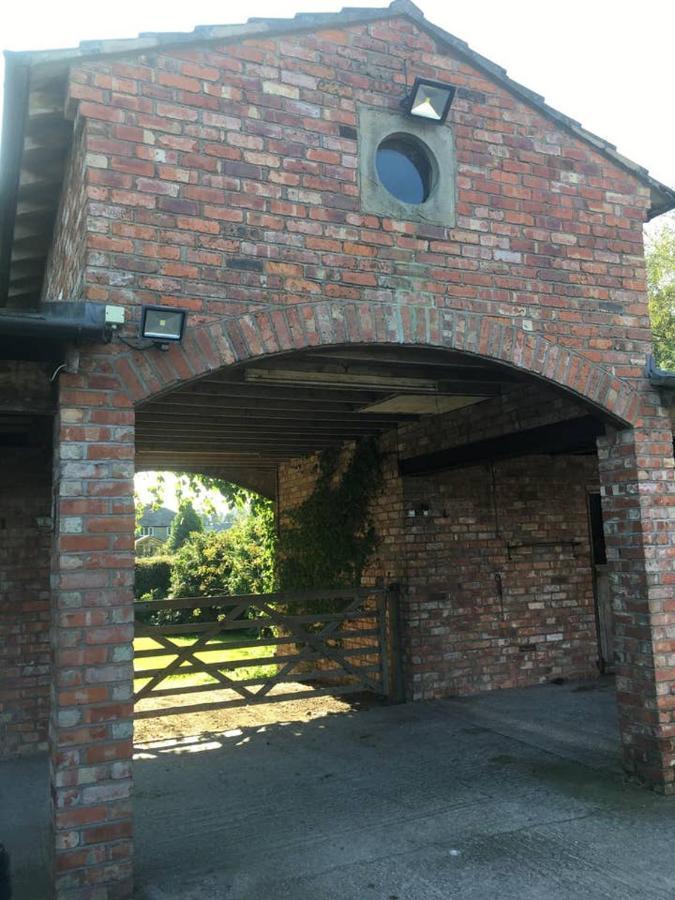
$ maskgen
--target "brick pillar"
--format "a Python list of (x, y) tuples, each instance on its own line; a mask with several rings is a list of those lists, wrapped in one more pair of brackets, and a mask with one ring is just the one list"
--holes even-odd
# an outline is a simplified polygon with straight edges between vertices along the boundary
[(603, 513), (615, 615), (619, 719), (625, 768), (662, 792), (675, 794), (675, 485), (672, 434), (669, 422), (664, 416), (647, 419), (644, 428), (611, 433), (598, 441), (599, 468), (603, 499)]
[(61, 376), (59, 409), (55, 429), (55, 533), (52, 560), (52, 620), (53, 690), (50, 726), (50, 753), (55, 897), (71, 900), (121, 900), (132, 897), (132, 688), (133, 590), (133, 413), (126, 395), (117, 391), (114, 379), (101, 374), (87, 377)]

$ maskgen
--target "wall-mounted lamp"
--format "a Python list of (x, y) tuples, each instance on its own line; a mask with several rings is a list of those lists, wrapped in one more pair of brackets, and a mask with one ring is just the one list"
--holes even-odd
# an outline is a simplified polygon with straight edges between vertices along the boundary
[(152, 342), (162, 350), (167, 350), (170, 343), (176, 343), (182, 340), (186, 317), (186, 311), (170, 307), (144, 306), (142, 310), (141, 329), (141, 337)]
[(403, 109), (412, 117), (425, 119), (429, 121), (441, 124), (445, 121), (457, 89), (453, 85), (417, 77), (415, 81), (411, 92), (401, 103)]

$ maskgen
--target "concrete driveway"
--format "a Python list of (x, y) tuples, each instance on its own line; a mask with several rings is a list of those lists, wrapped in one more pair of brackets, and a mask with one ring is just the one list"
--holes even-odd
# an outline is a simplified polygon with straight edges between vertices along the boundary
[(143, 900), (426, 900), (485, 898), (674, 898), (675, 888), (675, 802), (624, 782), (617, 764), (618, 741), (612, 685), (608, 681), (497, 692), (468, 699), (365, 709), (351, 714), (229, 733), (192, 741), (140, 748), (136, 768), (138, 807), (138, 891)]
[[(135, 763), (138, 900), (392, 900), (611, 898), (675, 898), (675, 798), (667, 799), (625, 782), (618, 768), (614, 694), (610, 680), (497, 692), (472, 698), (387, 707), (375, 706), (349, 713), (158, 744), (139, 745)], [(46, 771), (44, 760), (0, 765), (0, 829), (11, 850), (17, 874), (15, 900), (44, 900), (48, 896), (41, 864), (38, 818), (45, 819)]]

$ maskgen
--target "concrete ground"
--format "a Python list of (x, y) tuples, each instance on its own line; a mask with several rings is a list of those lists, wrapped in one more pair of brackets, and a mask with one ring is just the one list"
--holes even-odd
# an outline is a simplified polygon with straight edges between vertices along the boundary
[[(395, 706), (375, 706), (346, 714), (139, 746), (135, 766), (137, 809), (137, 895), (140, 900), (392, 900), (603, 898), (675, 898), (675, 798), (667, 799), (625, 782), (618, 767), (615, 704), (611, 681), (573, 683), (499, 692), (470, 698)], [(28, 838), (2, 828), (0, 838), (13, 846), (16, 863), (31, 857), (25, 845)], [(35, 792), (35, 762), (25, 766), (23, 788)], [(16, 900), (43, 900), (46, 893), (16, 893)], [(7, 772), (17, 771), (0, 767), (0, 786)]]
[(0, 840), (10, 853), (13, 900), (46, 900), (50, 896), (48, 882), (48, 761), (44, 755), (32, 758), (0, 763)]

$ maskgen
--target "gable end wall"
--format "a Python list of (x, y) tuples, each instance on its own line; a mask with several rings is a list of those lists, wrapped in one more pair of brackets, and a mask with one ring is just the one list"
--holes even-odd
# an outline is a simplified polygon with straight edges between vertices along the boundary
[[(614, 369), (619, 377), (640, 379), (650, 343), (645, 290), (642, 226), (648, 204), (648, 190), (612, 163), (449, 53), (442, 52), (406, 18), (392, 18), (344, 29), (181, 49), (123, 60), (84, 64), (72, 70), (68, 101), (86, 145), (86, 260), (81, 276), (86, 299), (128, 306), (135, 317), (142, 303), (176, 304), (190, 310), (192, 326), (202, 321), (328, 299), (467, 310), (544, 335)], [(459, 89), (449, 117), (457, 151), (456, 228), (423, 225), (362, 214), (357, 172), (359, 105), (394, 110), (404, 92), (403, 61), (411, 72), (453, 82)], [(73, 282), (73, 255), (62, 239), (55, 247), (49, 266), (48, 299)], [(83, 180), (65, 190), (79, 194)]]

